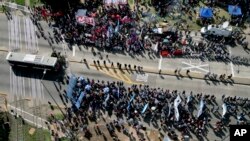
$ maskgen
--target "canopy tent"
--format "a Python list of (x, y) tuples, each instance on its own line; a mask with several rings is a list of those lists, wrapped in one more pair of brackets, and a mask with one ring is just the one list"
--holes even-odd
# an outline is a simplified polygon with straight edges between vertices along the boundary
[(242, 15), (241, 8), (238, 6), (228, 5), (228, 11), (230, 15), (232, 15), (237, 16)]
[(213, 12), (211, 8), (201, 8), (200, 11), (200, 17), (205, 18), (212, 18), (213, 16)]

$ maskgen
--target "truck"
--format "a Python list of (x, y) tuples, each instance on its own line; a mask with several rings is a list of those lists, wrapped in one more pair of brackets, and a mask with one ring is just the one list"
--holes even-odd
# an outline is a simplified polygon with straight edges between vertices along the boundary
[(225, 22), (221, 25), (209, 25), (206, 27), (202, 27), (200, 31), (202, 35), (214, 35), (224, 37), (232, 37), (233, 30), (232, 26), (229, 26), (229, 22), (227, 21)]

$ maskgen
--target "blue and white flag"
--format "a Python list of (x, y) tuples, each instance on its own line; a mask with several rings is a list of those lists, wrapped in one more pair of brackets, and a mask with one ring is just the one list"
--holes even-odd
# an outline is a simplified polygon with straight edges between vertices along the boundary
[(192, 95), (188, 96), (187, 100), (187, 104), (188, 103), (192, 101), (192, 96), (190, 96)]
[(107, 105), (107, 103), (110, 97), (110, 95), (108, 94), (104, 102), (105, 108)]
[(85, 86), (85, 90), (89, 91), (91, 88), (91, 86), (89, 84)]
[(127, 111), (131, 110), (130, 109), (130, 105), (131, 105), (129, 101), (127, 108)]
[(224, 117), (227, 112), (227, 107), (225, 103), (223, 103), (222, 108), (223, 108), (222, 117)]
[(117, 23), (117, 27), (116, 25), (115, 30), (114, 32), (117, 33), (119, 32), (120, 26), (120, 21), (118, 19)]
[(147, 103), (144, 107), (141, 113), (143, 114), (147, 109), (149, 104)]
[(117, 93), (117, 98), (121, 97), (120, 96), (120, 93), (119, 86), (116, 93)]
[(75, 104), (75, 105), (77, 108), (78, 110), (80, 107), (80, 103), (81, 105), (82, 100), (85, 96), (85, 93), (83, 91), (80, 96)]
[(107, 32), (107, 36), (108, 38), (112, 38), (113, 36), (114, 30), (111, 24), (108, 28)]
[(203, 109), (205, 104), (203, 100), (204, 99), (201, 99), (199, 109), (197, 116), (197, 117), (201, 117), (199, 116), (203, 113)]
[(129, 102), (132, 102), (133, 101), (135, 97), (135, 93), (134, 93)]
[(106, 95), (109, 91), (109, 88), (107, 87), (106, 86), (103, 90), (103, 91)]
[(170, 116), (171, 112), (172, 105), (173, 104), (169, 103), (169, 107), (168, 118)]
[(178, 95), (176, 99), (174, 101), (175, 117), (177, 121), (179, 121), (179, 117), (180, 117), (178, 109), (178, 106), (181, 102), (182, 101), (179, 95)]

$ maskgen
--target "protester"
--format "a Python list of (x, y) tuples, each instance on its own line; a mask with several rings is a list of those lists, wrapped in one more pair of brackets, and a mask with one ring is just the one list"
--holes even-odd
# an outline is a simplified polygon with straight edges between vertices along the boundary
[[(190, 132), (194, 133), (198, 138), (202, 138), (207, 135), (211, 119), (211, 113), (221, 117), (213, 128), (215, 132), (219, 134), (221, 130), (227, 126), (231, 122), (228, 122), (230, 116), (239, 115), (237, 118), (237, 124), (247, 124), (246, 119), (246, 115), (250, 115), (248, 109), (250, 102), (247, 98), (228, 97), (224, 95), (222, 101), (224, 103), (221, 108), (217, 103), (214, 95), (208, 95), (200, 93), (195, 95), (191, 91), (189, 95), (184, 91), (180, 92), (176, 90), (171, 91), (167, 89), (165, 90), (161, 88), (151, 88), (147, 85), (131, 85), (129, 88), (124, 86), (123, 82), (109, 82), (91, 80), (87, 78), (71, 76), (69, 82), (66, 92), (67, 97), (73, 105), (67, 109), (67, 120), (71, 122), (73, 125), (72, 129), (76, 129), (85, 124), (87, 129), (88, 125), (88, 119), (91, 121), (96, 121), (102, 118), (103, 114), (107, 113), (110, 117), (115, 114), (113, 121), (106, 124), (108, 130), (113, 138), (117, 139), (116, 130), (121, 131), (125, 134), (129, 132), (127, 130), (124, 126), (126, 122), (132, 127), (133, 127), (138, 134), (146, 128), (142, 122), (149, 120), (150, 123), (158, 125), (158, 130), (167, 131), (169, 137), (173, 139), (177, 137), (175, 129), (179, 130), (183, 136), (190, 135)], [(197, 113), (195, 108), (198, 103)], [(220, 109), (223, 109), (222, 113)], [(79, 121), (79, 125), (76, 121)]]

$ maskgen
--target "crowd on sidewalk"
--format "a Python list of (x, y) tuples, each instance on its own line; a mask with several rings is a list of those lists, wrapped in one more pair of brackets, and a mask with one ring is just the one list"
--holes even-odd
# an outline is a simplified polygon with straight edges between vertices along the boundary
[(63, 124), (70, 125), (71, 130), (75, 131), (79, 130), (90, 138), (91, 133), (88, 129), (89, 121), (96, 122), (106, 114), (110, 117), (115, 117), (111, 123), (106, 123), (107, 128), (114, 140), (118, 140), (116, 134), (116, 130), (122, 131), (129, 134), (127, 129), (123, 126), (126, 122), (137, 131), (137, 134), (142, 141), (144, 138), (140, 136), (140, 132), (143, 132), (147, 128), (145, 123), (150, 123), (157, 129), (160, 131), (164, 131), (170, 138), (175, 139), (179, 136), (176, 133), (177, 129), (184, 136), (194, 134), (198, 139), (207, 136), (209, 130), (212, 114), (217, 118), (217, 122), (212, 128), (217, 136), (230, 124), (235, 124), (228, 119), (232, 116), (237, 120), (237, 124), (249, 124), (246, 120), (250, 114), (249, 110), (250, 102), (247, 98), (222, 96), (222, 109), (218, 102), (215, 95), (203, 94), (202, 93), (196, 94), (192, 92), (188, 93), (184, 91), (175, 90), (171, 91), (167, 89), (159, 88), (151, 88), (147, 85), (132, 85), (128, 88), (124, 86), (123, 82), (108, 82), (91, 80), (80, 77), (71, 76), (68, 81), (68, 88), (64, 94), (66, 101), (72, 103), (72, 107), (67, 107), (67, 113)]

